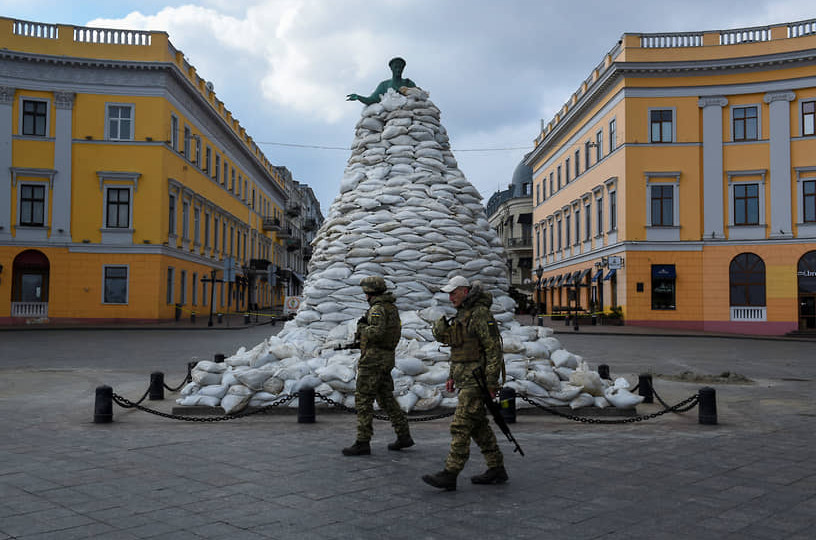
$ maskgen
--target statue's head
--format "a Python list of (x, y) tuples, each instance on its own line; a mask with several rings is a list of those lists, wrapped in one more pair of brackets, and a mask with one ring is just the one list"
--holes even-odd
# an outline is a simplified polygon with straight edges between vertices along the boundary
[(403, 58), (399, 57), (394, 57), (396, 58), (391, 59), (388, 64), (391, 69), (395, 71), (402, 72), (406, 64), (406, 62)]

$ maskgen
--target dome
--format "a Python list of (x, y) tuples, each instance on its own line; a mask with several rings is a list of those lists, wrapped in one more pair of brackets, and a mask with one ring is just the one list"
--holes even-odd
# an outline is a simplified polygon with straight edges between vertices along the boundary
[(512, 177), (511, 185), (520, 187), (517, 188), (518, 193), (523, 193), (523, 186), (526, 184), (532, 184), (532, 180), (533, 172), (532, 168), (527, 165), (522, 160), (516, 168)]

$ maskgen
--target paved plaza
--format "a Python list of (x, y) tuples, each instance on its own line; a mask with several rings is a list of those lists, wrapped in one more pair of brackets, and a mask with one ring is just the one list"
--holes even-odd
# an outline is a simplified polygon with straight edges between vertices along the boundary
[[(385, 447), (394, 437), (387, 422), (376, 421), (371, 457), (344, 458), (339, 450), (353, 441), (356, 422), (351, 414), (318, 412), (315, 424), (298, 424), (296, 414), (268, 414), (221, 422), (183, 422), (115, 406), (113, 424), (93, 424), (94, 391), (98, 385), (111, 385), (116, 393), (135, 400), (145, 392), (151, 371), (162, 371), (169, 386), (182, 381), (188, 361), (253, 346), (281, 327), (268, 325), (212, 329), (179, 327), (175, 330), (131, 329), (2, 330), (0, 338), (0, 539), (155, 538), (180, 539), (470, 539), (487, 537), (569, 539), (810, 539), (816, 524), (816, 473), (814, 421), (816, 414), (816, 341), (660, 333), (625, 328), (572, 331), (558, 326), (557, 336), (568, 350), (585, 357), (592, 367), (606, 362), (614, 375), (637, 382), (639, 373), (653, 373), (655, 390), (669, 404), (684, 400), (706, 384), (669, 380), (666, 375), (738, 373), (755, 381), (751, 385), (715, 384), (719, 424), (700, 425), (697, 410), (629, 424), (586, 424), (545, 414), (520, 414), (512, 429), (527, 456), (514, 455), (508, 442), (500, 437), (511, 482), (500, 486), (472, 486), (468, 476), (482, 472), (485, 465), (475, 445), (456, 492), (440, 492), (421, 482), (420, 475), (440, 470), (449, 445), (449, 419), (412, 423), (415, 448), (391, 453)], [(164, 401), (145, 401), (146, 405), (169, 413), (177, 396), (168, 392)], [(650, 414), (663, 408), (658, 403), (638, 405), (638, 414)]]

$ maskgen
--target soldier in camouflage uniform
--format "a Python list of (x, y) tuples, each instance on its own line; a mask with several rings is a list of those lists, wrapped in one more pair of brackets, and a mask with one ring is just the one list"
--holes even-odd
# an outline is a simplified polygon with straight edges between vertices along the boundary
[(421, 478), (430, 485), (447, 490), (455, 490), (457, 478), (469, 457), (471, 438), (476, 442), (484, 456), (488, 467), (487, 472), (470, 478), (473, 484), (497, 484), (506, 482), (508, 478), (494, 432), (489, 424), (482, 395), (472, 373), (478, 366), (484, 370), (488, 387), (492, 396), (498, 387), (499, 374), (503, 371), (503, 358), (501, 338), (496, 322), (491, 313), (492, 295), (482, 289), (478, 282), (471, 285), (463, 276), (454, 276), (442, 290), (448, 293), (452, 303), (457, 309), (457, 315), (450, 322), (443, 316), (434, 323), (433, 332), (435, 339), (451, 347), (450, 374), (446, 387), (448, 391), (459, 390), (458, 403), (450, 429), (452, 437), (450, 451), (447, 457), (444, 471), (431, 475), (425, 475)]
[(363, 318), (358, 322), (356, 340), (360, 344), (361, 354), (358, 363), (355, 398), (358, 424), (356, 442), (351, 446), (343, 449), (342, 453), (347, 456), (370, 455), (370, 440), (373, 434), (373, 405), (375, 398), (380, 406), (388, 415), (398, 438), (387, 446), (389, 450), (400, 450), (414, 445), (405, 414), (400, 408), (393, 394), (394, 387), (391, 372), (395, 365), (395, 349), (401, 336), (401, 324), (398, 311), (395, 305), (395, 296), (387, 290), (386, 283), (381, 276), (370, 276), (361, 280), (361, 286), (366, 294), (370, 307)]

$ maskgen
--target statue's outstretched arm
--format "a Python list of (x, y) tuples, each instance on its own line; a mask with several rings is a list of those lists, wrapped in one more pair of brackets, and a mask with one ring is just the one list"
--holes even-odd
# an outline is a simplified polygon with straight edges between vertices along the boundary
[(382, 93), (383, 95), (387, 90), (387, 81), (383, 81), (385, 82), (380, 83), (373, 93), (369, 96), (361, 96), (354, 93), (347, 95), (347, 100), (352, 101), (356, 100), (361, 102), (367, 105), (380, 102)]

